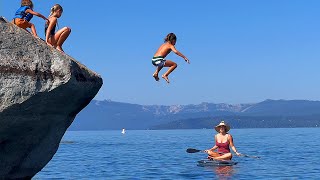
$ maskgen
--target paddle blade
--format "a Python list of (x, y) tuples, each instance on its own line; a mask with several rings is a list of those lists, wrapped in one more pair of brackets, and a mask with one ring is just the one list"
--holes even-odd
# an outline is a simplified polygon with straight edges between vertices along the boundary
[(193, 149), (194, 148), (189, 148), (185, 151), (188, 153), (194, 153), (201, 152), (201, 150)]

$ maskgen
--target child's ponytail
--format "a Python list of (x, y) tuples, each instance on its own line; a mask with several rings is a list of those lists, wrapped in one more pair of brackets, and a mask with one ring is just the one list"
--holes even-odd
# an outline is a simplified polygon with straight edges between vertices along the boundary
[(53, 6), (50, 10), (50, 15), (48, 16), (50, 16), (55, 12), (59, 10), (63, 11), (63, 9), (61, 5), (57, 4)]
[(50, 15), (48, 16), (51, 16), (54, 12), (54, 8), (53, 6), (50, 10)]

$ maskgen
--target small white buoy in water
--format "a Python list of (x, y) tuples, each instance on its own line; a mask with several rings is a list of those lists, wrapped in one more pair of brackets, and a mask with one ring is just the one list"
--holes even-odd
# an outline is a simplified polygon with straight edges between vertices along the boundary
[(124, 134), (125, 134), (125, 129), (123, 128), (121, 133)]

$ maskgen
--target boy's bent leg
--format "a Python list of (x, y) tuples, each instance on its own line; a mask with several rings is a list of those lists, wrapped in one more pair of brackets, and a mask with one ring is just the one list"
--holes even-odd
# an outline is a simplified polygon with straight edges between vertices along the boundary
[(177, 64), (175, 62), (168, 60), (167, 59), (164, 66), (167, 67), (169, 67), (168, 71), (164, 74), (163, 73), (162, 78), (163, 78), (168, 82), (166, 83), (170, 83), (168, 77), (171, 72), (177, 67)]
[(154, 79), (157, 81), (159, 81), (159, 79), (158, 75), (154, 74), (153, 75)]
[(156, 81), (160, 81), (159, 80), (158, 74), (159, 72), (163, 67), (157, 66), (156, 70), (153, 75), (153, 76)]

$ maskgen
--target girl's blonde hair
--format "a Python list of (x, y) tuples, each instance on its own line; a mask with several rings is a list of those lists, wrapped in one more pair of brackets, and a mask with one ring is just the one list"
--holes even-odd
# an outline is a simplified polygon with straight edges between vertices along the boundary
[(61, 5), (57, 4), (55, 5), (51, 8), (50, 15), (48, 16), (50, 16), (55, 12), (59, 10), (61, 10), (62, 13), (63, 11), (63, 9)]
[(21, 0), (21, 6), (30, 6), (31, 8), (32, 10), (33, 8), (33, 2), (30, 0)]
[(170, 33), (165, 37), (164, 42), (167, 42), (174, 43), (172, 42), (177, 40), (177, 39), (176, 35), (174, 33)]

